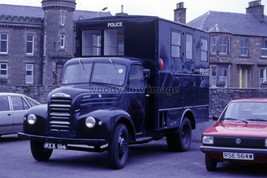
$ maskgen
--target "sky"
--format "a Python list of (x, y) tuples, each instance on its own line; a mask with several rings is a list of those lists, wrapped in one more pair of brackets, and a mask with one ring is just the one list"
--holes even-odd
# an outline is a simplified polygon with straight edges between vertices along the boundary
[[(246, 9), (248, 6), (248, 2), (252, 1), (254, 0), (163, 0), (102, 0), (76, 0), (76, 9), (79, 10), (100, 11), (107, 6), (106, 12), (109, 12), (113, 15), (121, 11), (121, 6), (123, 5), (124, 12), (130, 15), (146, 15), (157, 16), (169, 20), (173, 20), (174, 16), (173, 10), (176, 8), (176, 4), (180, 2), (184, 2), (184, 5), (187, 10), (187, 23), (210, 10), (215, 11), (229, 12), (242, 13), (246, 13)], [(0, 4), (9, 4), (22, 5), (37, 6), (41, 6), (41, 0), (0, 0)], [(267, 16), (267, 0), (261, 0), (262, 4), (265, 5), (265, 10), (264, 12)]]

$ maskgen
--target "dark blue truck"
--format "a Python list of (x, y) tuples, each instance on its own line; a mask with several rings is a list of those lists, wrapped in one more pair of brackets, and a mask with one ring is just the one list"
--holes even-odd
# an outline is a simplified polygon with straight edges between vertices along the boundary
[(48, 161), (54, 149), (89, 151), (108, 151), (108, 159), (112, 168), (119, 169), (125, 166), (129, 151), (129, 145), (145, 143), (154, 140), (165, 138), (170, 151), (188, 151), (191, 142), (192, 130), (196, 128), (196, 123), (208, 121), (209, 97), (209, 70), (208, 49), (209, 35), (202, 31), (180, 24), (156, 17), (146, 16), (111, 16), (79, 21), (76, 25), (77, 34), (76, 39), (76, 58), (69, 60), (64, 66), (61, 79), (61, 86), (51, 92), (48, 96), (48, 103), (31, 108), (24, 117), (24, 131), (18, 135), (30, 140), (31, 153), (37, 161)]

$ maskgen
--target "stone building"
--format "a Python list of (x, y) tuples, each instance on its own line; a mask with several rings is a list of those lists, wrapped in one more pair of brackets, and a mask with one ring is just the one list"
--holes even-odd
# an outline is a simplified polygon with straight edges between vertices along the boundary
[(42, 0), (42, 7), (23, 6), (0, 4), (0, 84), (21, 85), (53, 85), (58, 84), (59, 77), (63, 64), (68, 60), (74, 56), (75, 42), (75, 21), (84, 19), (93, 18), (99, 16), (110, 16), (110, 12), (103, 12), (83, 11), (75, 10), (76, 5), (75, 0)]
[[(210, 83), (211, 87), (248, 88), (257, 88), (265, 86), (267, 83), (267, 16), (264, 15), (264, 7), (261, 3), (261, 0), (258, 0), (249, 2), (249, 6), (246, 9), (246, 14), (223, 12), (210, 11), (186, 24), (210, 33)], [(185, 13), (185, 9), (182, 5), (181, 11), (179, 5), (175, 11), (177, 15), (179, 12), (183, 18), (184, 17), (183, 12)]]

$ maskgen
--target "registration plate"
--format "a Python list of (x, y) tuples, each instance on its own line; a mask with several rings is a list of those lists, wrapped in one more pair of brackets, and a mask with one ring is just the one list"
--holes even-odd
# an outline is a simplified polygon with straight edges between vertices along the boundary
[(44, 148), (47, 149), (56, 149), (63, 150), (67, 150), (67, 146), (63, 144), (55, 143), (46, 143), (48, 142), (44, 143)]
[(241, 160), (254, 160), (254, 154), (252, 153), (243, 153), (227, 152), (223, 152), (223, 158), (226, 159)]

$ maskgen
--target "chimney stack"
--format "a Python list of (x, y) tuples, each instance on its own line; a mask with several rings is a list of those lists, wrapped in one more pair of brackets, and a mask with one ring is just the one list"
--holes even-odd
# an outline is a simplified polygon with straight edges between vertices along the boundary
[(184, 23), (185, 25), (186, 21), (186, 8), (184, 8), (184, 2), (181, 2), (176, 4), (176, 9), (174, 11), (174, 21), (180, 23)]
[(261, 4), (261, 0), (257, 0), (249, 2), (249, 6), (250, 7), (246, 8), (246, 12), (247, 14), (251, 14), (257, 19), (262, 22), (264, 21), (264, 6)]

